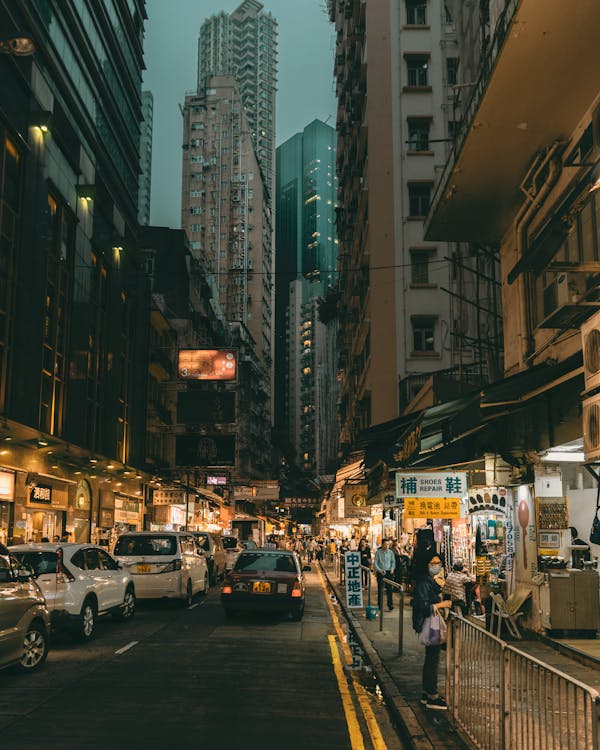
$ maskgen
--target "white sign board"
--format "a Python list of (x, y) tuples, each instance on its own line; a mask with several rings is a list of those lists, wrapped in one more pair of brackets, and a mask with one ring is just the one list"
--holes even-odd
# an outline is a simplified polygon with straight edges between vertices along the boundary
[(345, 577), (346, 599), (346, 604), (348, 608), (363, 608), (363, 599), (360, 554), (356, 551), (349, 551), (345, 553)]
[(467, 490), (467, 472), (448, 472), (424, 472), (420, 473), (396, 472), (396, 496), (404, 498), (408, 497), (425, 498), (462, 498)]

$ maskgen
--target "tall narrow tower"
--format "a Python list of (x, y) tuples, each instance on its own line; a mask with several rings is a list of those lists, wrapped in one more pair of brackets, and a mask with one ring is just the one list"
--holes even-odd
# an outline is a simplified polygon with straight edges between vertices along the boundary
[(206, 88), (211, 77), (215, 75), (231, 75), (235, 78), (245, 110), (249, 129), (269, 194), (267, 199), (270, 203), (274, 190), (275, 121), (276, 78), (277, 69), (277, 22), (271, 14), (263, 12), (263, 5), (256, 0), (244, 0), (238, 8), (229, 15), (223, 12), (207, 19), (202, 25), (199, 37), (198, 62), (198, 90), (201, 94)]

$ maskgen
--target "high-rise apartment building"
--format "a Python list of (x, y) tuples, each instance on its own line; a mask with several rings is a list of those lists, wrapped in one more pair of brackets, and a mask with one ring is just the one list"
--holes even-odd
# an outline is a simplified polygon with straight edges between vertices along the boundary
[(275, 126), (275, 108), (277, 73), (277, 22), (271, 14), (264, 12), (262, 4), (256, 0), (244, 0), (236, 10), (229, 14), (222, 12), (211, 17), (202, 24), (199, 37), (198, 58), (198, 92), (202, 93), (209, 85), (210, 78), (215, 75), (231, 75), (235, 77), (246, 113), (248, 127), (265, 180), (268, 191), (267, 202), (270, 203), (274, 190)]
[(494, 258), (477, 270), (476, 279), (493, 279), (466, 294), (467, 283), (457, 290), (458, 271), (469, 267), (468, 250), (448, 243), (425, 241), (423, 227), (438, 170), (443, 169), (455, 124), (454, 98), (459, 79), (459, 60), (452, 4), (433, 0), (406, 0), (389, 4), (366, 3), (359, 0), (329, 0), (329, 11), (337, 33), (335, 69), (339, 105), (337, 163), (339, 181), (337, 227), (340, 246), (340, 409), (342, 442), (349, 446), (360, 429), (395, 418), (410, 406), (436, 374), (443, 370), (446, 381), (463, 379), (487, 377), (487, 364), (475, 361), (485, 348), (480, 342), (499, 337), (492, 325), (493, 315), (481, 314), (481, 308), (494, 311), (497, 269)]
[(276, 234), (276, 376), (275, 380), (276, 426), (279, 434), (285, 434), (294, 450), (296, 463), (307, 472), (323, 474), (337, 454), (337, 395), (335, 339), (337, 320), (323, 322), (319, 315), (320, 302), (337, 282), (337, 241), (335, 231), (335, 206), (337, 186), (335, 171), (336, 138), (335, 129), (317, 119), (277, 149)]
[(142, 116), (140, 140), (140, 167), (138, 201), (138, 218), (140, 225), (147, 226), (150, 221), (151, 195), (152, 160), (153, 122), (153, 94), (149, 91), (142, 91)]
[(201, 93), (186, 97), (184, 109), (182, 217), (182, 227), (188, 234), (192, 255), (201, 261), (215, 281), (218, 299), (228, 321), (241, 323), (247, 328), (253, 340), (258, 357), (267, 372), (271, 372), (273, 340), (273, 299), (274, 293), (271, 212), (265, 200), (265, 190), (244, 110), (234, 79), (230, 76), (213, 76)]

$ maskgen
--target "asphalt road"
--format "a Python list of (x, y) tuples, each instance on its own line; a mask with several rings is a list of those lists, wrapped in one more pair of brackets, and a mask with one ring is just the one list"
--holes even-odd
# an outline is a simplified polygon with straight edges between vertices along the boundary
[(0, 746), (5, 750), (120, 748), (167, 749), (185, 747), (261, 750), (275, 748), (311, 750), (400, 750), (402, 746), (382, 703), (343, 668), (350, 655), (317, 571), (309, 572), (306, 613), (301, 623), (270, 616), (246, 616), (227, 621), (221, 609), (217, 587), (206, 597), (198, 597), (190, 609), (182, 609), (170, 602), (141, 603), (133, 621), (119, 624), (106, 617), (99, 622), (95, 639), (90, 644), (77, 644), (66, 635), (56, 636), (45, 667), (35, 674), (22, 675), (8, 669), (0, 673)]

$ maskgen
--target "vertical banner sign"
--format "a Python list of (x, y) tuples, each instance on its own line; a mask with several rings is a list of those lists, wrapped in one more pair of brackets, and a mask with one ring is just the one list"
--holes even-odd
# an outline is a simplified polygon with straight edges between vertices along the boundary
[(349, 551), (345, 553), (345, 575), (346, 597), (346, 603), (348, 608), (363, 608), (362, 584), (360, 562), (360, 555), (355, 551)]

